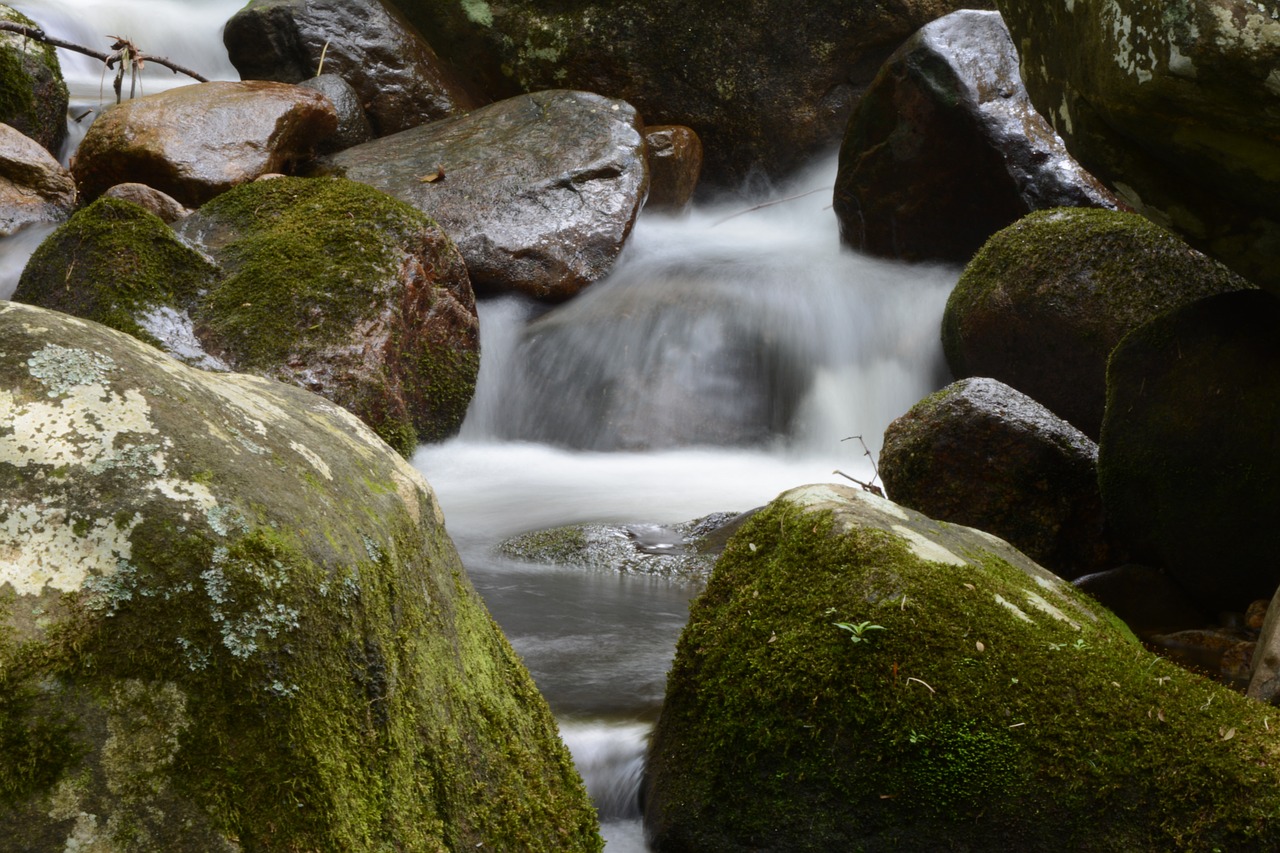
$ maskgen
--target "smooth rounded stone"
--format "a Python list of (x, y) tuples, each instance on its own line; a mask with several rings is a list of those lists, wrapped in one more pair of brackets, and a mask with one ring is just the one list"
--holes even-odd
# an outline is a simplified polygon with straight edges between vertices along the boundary
[(477, 291), (519, 292), (543, 299), (564, 300), (608, 273), (631, 230), (649, 185), (640, 120), (631, 105), (585, 92), (546, 91), (504, 100), (460, 117), (445, 119), (357, 146), (328, 158), (326, 168), (377, 188), (424, 211), (444, 228), (462, 253)]
[(313, 149), (337, 129), (337, 116), (333, 104), (319, 92), (282, 83), (217, 81), (179, 87), (105, 108), (90, 127), (78, 149), (71, 169), (84, 196), (90, 201), (115, 184), (135, 181), (147, 184), (194, 208), (221, 192), (271, 172), (288, 172), (293, 164), (310, 156)]
[(917, 28), (964, 5), (956, 0), (905, 0), (891, 4), (861, 0), (833, 4), (824, 0), (766, 0), (696, 6), (674, 0), (649, 0), (643, 3), (602, 4), (596, 0), (562, 0), (553, 4), (531, 0), (491, 3), (484, 0), (392, 0), (455, 68), (464, 69), (494, 98), (553, 88), (579, 89), (622, 99), (634, 105), (651, 124), (678, 124), (696, 129), (705, 147), (704, 177), (711, 185), (735, 188), (752, 176), (782, 177), (836, 144), (852, 107), (885, 58)]
[[(0, 32), (0, 122), (8, 125), (34, 140), (55, 157), (59, 155), (67, 134), (67, 114), (69, 95), (54, 47), (12, 32)], [(0, 5), (0, 19), (23, 26), (39, 28), (38, 23), (9, 6)]]
[(952, 384), (921, 401), (887, 427), (878, 467), (888, 498), (937, 520), (976, 527), (1002, 538), (1060, 576), (1069, 579), (1116, 565), (1117, 550), (1106, 533), (1097, 481), (1097, 448), (1092, 440), (1026, 395), (991, 378), (969, 378)]
[(1151, 567), (1132, 563), (1075, 578), (1072, 582), (1077, 588), (1093, 597), (1117, 616), (1138, 636), (1144, 638), (1157, 634), (1167, 634), (1201, 627), (1207, 623), (1206, 615), (1198, 610), (1190, 596), (1173, 582), (1166, 573)]
[(1069, 156), (1060, 138), (1032, 106), (1018, 75), (1018, 55), (998, 12), (967, 10), (955, 12), (923, 26), (890, 57), (854, 109), (842, 141), (833, 202), (843, 241), (855, 249), (890, 258), (967, 262), (989, 236), (1034, 210), (1058, 207), (1095, 207), (1115, 209), (1122, 204)]
[(324, 72), (341, 76), (355, 89), (376, 134), (380, 137), (444, 117), (463, 114), (484, 103), (471, 93), (397, 10), (379, 0), (253, 0), (229, 19), (222, 34), (229, 58), (243, 79), (301, 83)]
[(976, 853), (1208, 849), (1217, 844), (1260, 853), (1280, 845), (1280, 828), (1271, 817), (1280, 799), (1274, 710), (1152, 655), (1107, 611), (994, 536), (926, 517), (850, 486), (810, 485), (788, 491), (745, 523), (726, 547), (680, 638), (646, 765), (644, 791), (646, 834), (653, 850), (842, 850), (897, 851), (967, 850)]
[(966, 267), (949, 299), (943, 316), (942, 341), (948, 364), (954, 377), (983, 376), (996, 378), (1029, 395), (1091, 437), (1099, 437), (1106, 396), (1106, 361), (1123, 336), (1162, 313), (1208, 295), (1253, 287), (1219, 263), (1191, 249), (1183, 241), (1134, 214), (1098, 210), (1062, 209), (1035, 213), (994, 235)]
[(1240, 611), (1252, 600), (1273, 596), (1280, 581), (1280, 528), (1275, 522), (1280, 460), (1280, 299), (1263, 291), (1244, 291), (1205, 298), (1159, 317), (1127, 336), (1112, 354), (1107, 373), (1107, 407), (1099, 447), (1099, 479), (1108, 524), (1141, 561), (1164, 568), (1207, 609)]
[(346, 851), (471, 849), (599, 851), (596, 816), (549, 709), (467, 578), (429, 484), (355, 417), (317, 396), (260, 377), (196, 371), (125, 335), (67, 315), (10, 302), (0, 305), (0, 405), (7, 428), (0, 440), (0, 588), (0, 653), (5, 761), (0, 762), (0, 827), (9, 848), (40, 853), (72, 850), (342, 850)]
[(646, 209), (676, 211), (686, 208), (693, 197), (702, 168), (703, 152), (701, 141), (693, 130), (685, 126), (645, 126), (644, 134), (650, 177), (649, 195), (645, 204)]
[(113, 198), (138, 205), (167, 223), (172, 224), (188, 216), (192, 211), (167, 194), (141, 183), (131, 182), (113, 186), (104, 192), (102, 197)]
[(1280, 293), (1280, 52), (1280, 15), (1273, 0), (1187, 0), (1170, 5), (1124, 0), (1102, 3), (1067, 0), (996, 0), (1022, 56), (1022, 73), (1031, 99), (1062, 136), (1073, 156), (1142, 214), (1171, 229), (1256, 284)]
[(65, 219), (75, 207), (77, 195), (75, 183), (70, 174), (42, 145), (10, 126), (0, 123), (0, 236), (10, 236), (25, 226), (35, 223), (59, 222)]
[(328, 73), (301, 81), (299, 86), (321, 92), (333, 103), (338, 117), (338, 130), (317, 149), (318, 153), (328, 153), (341, 150), (369, 141), (374, 135), (369, 119), (364, 110), (357, 92), (341, 76)]

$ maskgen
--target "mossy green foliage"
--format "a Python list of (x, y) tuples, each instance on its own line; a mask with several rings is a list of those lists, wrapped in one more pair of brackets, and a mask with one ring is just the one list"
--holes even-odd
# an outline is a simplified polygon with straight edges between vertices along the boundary
[(12, 299), (90, 319), (158, 346), (159, 342), (138, 324), (139, 315), (158, 307), (189, 308), (203, 291), (213, 284), (217, 269), (201, 255), (178, 240), (169, 227), (155, 215), (130, 202), (103, 197), (71, 217), (37, 248), (21, 277)]
[[(115, 543), (79, 585), (49, 603), (50, 587), (5, 601), (0, 648), (0, 830), (20, 831), (29, 851), (62, 851), (70, 843), (111, 842), (112, 849), (422, 851), (487, 849), (560, 851), (600, 849), (595, 814), (545, 702), (468, 581), (429, 491), (403, 461), (316, 396), (275, 382), (185, 369), (121, 334), (10, 302), (0, 310), (0, 402), (26, 418), (28, 432), (59, 424), (57, 466), (43, 459), (36, 439), (5, 443), (0, 458), (5, 548), (12, 547), (19, 517), (50, 510), (69, 523), (21, 540), (48, 560), (59, 554), (91, 559), (102, 551), (81, 540), (95, 534)], [(127, 406), (129, 416), (105, 448), (92, 427)], [(63, 349), (60, 368), (36, 358), (54, 343)], [(74, 362), (78, 351), (95, 354), (89, 368)]]
[[(751, 519), (730, 543), (680, 640), (650, 758), (648, 820), (660, 850), (943, 850), (998, 851), (1272, 850), (1280, 841), (1278, 775), (1280, 728), (1267, 722), (1272, 711), (1149, 654), (1112, 619), (1082, 620), (1079, 628), (1037, 612), (1027, 621), (996, 600), (1032, 585), (1025, 572), (990, 554), (970, 554), (971, 566), (922, 561), (896, 533), (861, 526), (837, 534), (831, 514), (809, 511), (781, 499)], [(833, 622), (878, 624), (856, 643)]]
[[(0, 121), (10, 125), (35, 139), (55, 154), (66, 135), (66, 113), (68, 93), (54, 47), (12, 33), (2, 33), (0, 37)], [(0, 19), (30, 27), (39, 26), (28, 17), (7, 6), (0, 6)]]

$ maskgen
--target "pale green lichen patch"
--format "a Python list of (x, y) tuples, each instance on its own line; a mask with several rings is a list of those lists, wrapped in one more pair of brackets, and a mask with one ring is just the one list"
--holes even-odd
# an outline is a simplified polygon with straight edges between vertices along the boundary
[(78, 386), (101, 384), (115, 365), (110, 358), (81, 349), (64, 347), (54, 344), (46, 344), (42, 349), (33, 354), (27, 362), (30, 374), (48, 387), (48, 395), (54, 398)]
[(485, 27), (491, 27), (495, 21), (491, 7), (485, 0), (461, 0), (461, 6), (466, 17), (472, 22)]
[(122, 528), (113, 518), (77, 519), (79, 524), (71, 525), (65, 507), (36, 504), (12, 504), (5, 500), (0, 506), (0, 587), (9, 586), (20, 595), (40, 595), (45, 588), (70, 592), (80, 590), (93, 572), (102, 575), (114, 574), (120, 561), (130, 559), (131, 547), (130, 535), (140, 519), (134, 517)]

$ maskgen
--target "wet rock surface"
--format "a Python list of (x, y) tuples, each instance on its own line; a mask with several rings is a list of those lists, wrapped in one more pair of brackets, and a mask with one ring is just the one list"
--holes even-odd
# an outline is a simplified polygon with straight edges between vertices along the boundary
[(607, 274), (629, 234), (647, 190), (648, 180), (640, 118), (627, 103), (583, 92), (547, 91), (501, 101), (461, 117), (442, 120), (349, 149), (328, 159), (327, 169), (378, 188), (424, 211), (444, 228), (462, 253), (477, 292), (521, 292), (542, 299), (563, 300)]
[(43, 146), (8, 125), (0, 124), (0, 237), (9, 236), (27, 225), (63, 221), (75, 207), (77, 196), (75, 184), (71, 176)]
[(967, 10), (952, 13), (921, 28), (890, 57), (856, 106), (844, 136), (833, 199), (844, 243), (876, 255), (914, 260), (934, 259), (967, 262), (989, 236), (1033, 210), (1072, 206), (1116, 208), (1121, 202), (1074, 161), (1051, 126), (1035, 111), (1019, 78), (1018, 55), (999, 13)]
[(253, 0), (229, 19), (222, 36), (230, 59), (245, 80), (268, 80), (299, 84), (323, 71), (342, 77), (352, 86), (364, 106), (376, 135), (383, 136), (444, 117), (463, 114), (484, 103), (466, 89), (421, 36), (394, 9), (379, 0)]
[(114, 184), (139, 181), (170, 195), (185, 205), (196, 207), (221, 192), (265, 174), (289, 171), (294, 164), (309, 157), (315, 146), (337, 129), (337, 115), (331, 102), (319, 92), (281, 83), (220, 81), (185, 86), (123, 102), (104, 110), (91, 126), (77, 152), (72, 171), (84, 197), (92, 200)]
[(703, 161), (703, 151), (701, 141), (692, 129), (681, 126), (654, 126), (643, 129), (650, 175), (650, 187), (645, 209), (654, 210), (681, 211), (691, 202), (698, 183)]

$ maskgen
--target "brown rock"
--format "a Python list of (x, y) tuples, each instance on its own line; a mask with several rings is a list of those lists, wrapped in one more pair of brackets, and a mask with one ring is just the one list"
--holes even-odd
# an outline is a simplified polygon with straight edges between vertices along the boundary
[(0, 236), (9, 236), (26, 225), (38, 222), (57, 222), (66, 218), (76, 204), (76, 189), (71, 174), (58, 163), (43, 146), (8, 125), (0, 124)]
[(314, 146), (337, 129), (337, 114), (331, 102), (321, 93), (282, 83), (220, 81), (180, 87), (109, 107), (95, 120), (78, 149), (72, 168), (81, 192), (90, 200), (117, 183), (142, 181), (189, 206), (198, 206), (219, 193), (269, 172), (289, 171), (293, 164), (309, 156)]
[(646, 207), (650, 209), (680, 210), (686, 207), (692, 198), (701, 172), (703, 156), (701, 140), (691, 128), (676, 125), (646, 127), (644, 133), (650, 177), (650, 187)]
[(103, 193), (103, 197), (111, 197), (136, 204), (166, 222), (171, 224), (189, 215), (192, 211), (167, 194), (141, 183), (132, 182), (115, 185)]

